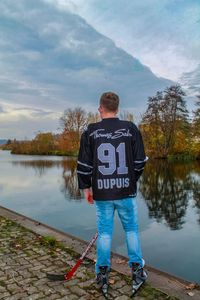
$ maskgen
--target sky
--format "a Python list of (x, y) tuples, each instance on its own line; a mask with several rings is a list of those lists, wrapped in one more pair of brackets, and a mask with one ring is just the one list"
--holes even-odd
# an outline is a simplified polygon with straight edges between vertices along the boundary
[[(87, 110), (95, 110), (97, 99), (103, 89), (113, 89), (122, 95), (126, 109), (134, 113), (141, 110), (140, 104), (142, 99), (147, 99), (147, 94), (138, 94), (133, 84), (142, 90), (141, 81), (149, 88), (148, 92), (155, 90), (157, 86), (166, 86), (167, 81), (163, 79), (158, 80), (154, 75), (177, 82), (185, 72), (189, 74), (198, 68), (200, 60), (200, 1), (192, 0), (188, 1), (178, 0), (145, 0), (141, 1), (113, 0), (85, 0), (0, 0), (0, 138), (17, 138), (21, 139), (32, 137), (39, 131), (59, 131), (59, 118), (62, 114), (64, 109), (81, 105)], [(129, 70), (130, 64), (134, 67), (134, 73)], [(131, 100), (132, 94), (136, 95), (134, 101)]]
[(200, 59), (200, 0), (142, 0), (136, 0), (132, 1), (128, 0), (111, 0), (107, 1), (103, 0), (71, 0), (71, 2), (64, 0), (48, 0), (63, 9), (70, 9), (78, 13), (82, 16), (94, 27), (99, 31), (109, 37), (119, 46), (138, 59), (144, 64), (150, 67), (153, 72), (157, 75), (177, 81), (181, 76), (183, 72), (189, 72), (195, 69), (199, 65)]

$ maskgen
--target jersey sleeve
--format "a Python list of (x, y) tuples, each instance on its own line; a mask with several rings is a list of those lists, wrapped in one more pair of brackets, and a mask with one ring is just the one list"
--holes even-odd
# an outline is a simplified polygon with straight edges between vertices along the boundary
[(136, 181), (138, 181), (138, 180), (142, 174), (144, 169), (144, 167), (148, 159), (148, 158), (145, 154), (144, 146), (142, 136), (138, 128), (136, 127), (134, 131), (135, 131), (135, 138), (133, 146), (133, 149), (134, 169)]
[(81, 137), (79, 152), (78, 157), (77, 165), (77, 169), (78, 183), (79, 189), (83, 189), (90, 188), (91, 186), (91, 181), (93, 169), (92, 156), (92, 152), (90, 146), (88, 132), (88, 130), (87, 130), (85, 131), (84, 131)]

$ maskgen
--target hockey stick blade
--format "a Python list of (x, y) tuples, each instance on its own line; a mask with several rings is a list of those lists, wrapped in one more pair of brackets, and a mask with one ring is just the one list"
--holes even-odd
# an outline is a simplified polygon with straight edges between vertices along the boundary
[(98, 233), (96, 233), (93, 237), (86, 249), (82, 255), (78, 260), (71, 270), (71, 271), (68, 272), (64, 274), (47, 274), (47, 278), (52, 281), (63, 281), (70, 280), (82, 262), (92, 246), (95, 242), (98, 236)]
[(47, 274), (47, 278), (51, 281), (65, 281), (66, 279), (66, 275), (64, 274)]

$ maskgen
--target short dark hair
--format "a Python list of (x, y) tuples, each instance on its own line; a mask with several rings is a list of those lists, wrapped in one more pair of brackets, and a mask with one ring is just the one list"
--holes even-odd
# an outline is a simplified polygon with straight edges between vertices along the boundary
[(119, 96), (116, 94), (112, 92), (106, 92), (102, 94), (100, 100), (100, 105), (101, 105), (107, 110), (105, 111), (112, 112), (116, 112), (118, 110), (119, 104)]

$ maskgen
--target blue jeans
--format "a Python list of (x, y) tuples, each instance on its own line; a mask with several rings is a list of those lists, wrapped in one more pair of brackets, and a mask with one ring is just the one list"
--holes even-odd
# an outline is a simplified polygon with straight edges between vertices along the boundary
[(137, 206), (135, 198), (125, 198), (118, 200), (113, 200), (95, 201), (98, 233), (97, 248), (97, 260), (95, 268), (96, 273), (100, 272), (99, 271), (99, 266), (107, 266), (110, 270), (110, 257), (112, 238), (113, 229), (114, 213), (116, 208), (124, 230), (126, 235), (126, 241), (128, 253), (129, 261), (129, 265), (131, 268), (131, 263), (135, 262), (139, 263), (143, 268), (144, 264), (144, 260), (142, 258), (141, 248), (140, 244), (138, 228), (138, 219)]

